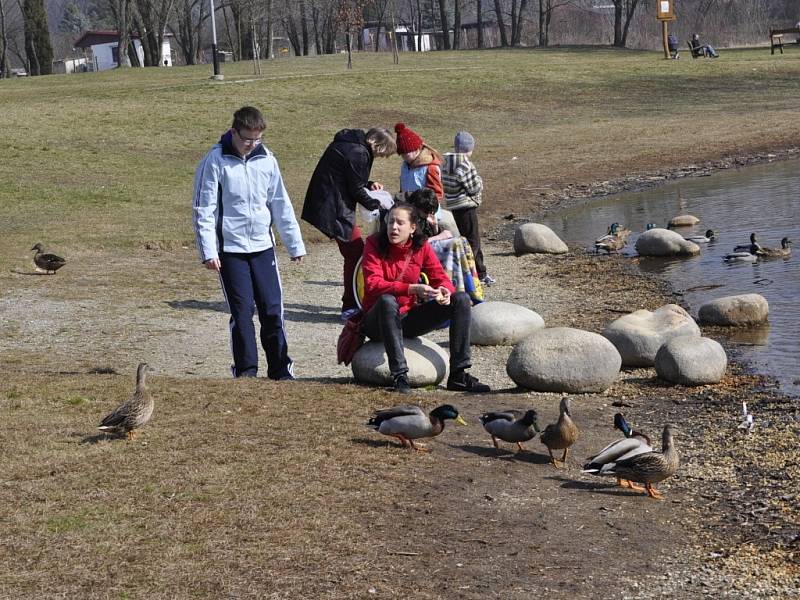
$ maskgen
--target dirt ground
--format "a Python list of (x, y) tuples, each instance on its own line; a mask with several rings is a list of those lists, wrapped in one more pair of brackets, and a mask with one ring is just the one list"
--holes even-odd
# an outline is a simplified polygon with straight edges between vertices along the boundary
[[(352, 459), (364, 467), (360, 477), (369, 483), (375, 460), (392, 463), (391, 475), (382, 479), (390, 501), (358, 506), (348, 517), (365, 538), (349, 540), (370, 559), (356, 568), (349, 557), (328, 557), (326, 564), (306, 567), (336, 574), (329, 579), (299, 582), (290, 567), (273, 571), (268, 597), (310, 597), (525, 598), (544, 593), (553, 598), (747, 597), (788, 598), (798, 594), (797, 438), (800, 421), (797, 404), (777, 396), (761, 378), (741, 374), (735, 364), (722, 384), (694, 389), (666, 385), (656, 379), (654, 369), (625, 370), (607, 393), (573, 396), (573, 410), (582, 434), (565, 469), (549, 467), (543, 446), (534, 439), (526, 453), (496, 452), (476, 421), (481, 412), (502, 408), (536, 408), (543, 425), (555, 421), (560, 395), (519, 390), (504, 372), (510, 347), (474, 347), (474, 373), (493, 387), (492, 394), (474, 397), (441, 391), (420, 391), (414, 398), (429, 408), (444, 402), (455, 404), (471, 425), (467, 428), (451, 426), (430, 444), (431, 454), (411, 454), (359, 427), (371, 410), (399, 400), (395, 395), (347, 384), (351, 372), (333, 361), (335, 341), (341, 327), (338, 315), (340, 258), (333, 244), (314, 244), (302, 265), (282, 263), (288, 335), (299, 381), (291, 384), (299, 397), (323, 394), (330, 403), (339, 398), (362, 398), (366, 404), (346, 427)], [(0, 299), (0, 346), (5, 374), (129, 373), (137, 360), (147, 360), (155, 369), (153, 381), (224, 379), (229, 375), (227, 316), (215, 278), (197, 264), (193, 247), (143, 247), (132, 255), (108, 260), (90, 252), (69, 256), (70, 264), (55, 276), (27, 275), (23, 256), (17, 273), (3, 275), (4, 291)], [(624, 312), (677, 301), (662, 282), (642, 275), (623, 257), (594, 257), (577, 248), (563, 256), (514, 256), (507, 236), (499, 228), (486, 242), (487, 265), (499, 282), (487, 290), (487, 299), (519, 303), (541, 313), (548, 326), (566, 325), (597, 331)], [(611, 415), (619, 410), (656, 441), (665, 422), (675, 424), (682, 465), (679, 474), (661, 486), (666, 500), (658, 502), (581, 473), (582, 460), (615, 438)], [(741, 401), (746, 399), (757, 420), (756, 432), (748, 436), (738, 429)], [(233, 586), (231, 597), (258, 597)], [(278, 417), (265, 408), (267, 425)], [(431, 337), (446, 346), (443, 332)]]

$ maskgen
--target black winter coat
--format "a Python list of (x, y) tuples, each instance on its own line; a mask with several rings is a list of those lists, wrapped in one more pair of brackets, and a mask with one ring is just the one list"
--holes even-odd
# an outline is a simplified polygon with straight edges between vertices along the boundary
[(369, 179), (373, 161), (372, 152), (365, 140), (365, 132), (357, 129), (345, 129), (338, 132), (320, 159), (312, 176), (305, 198), (301, 218), (315, 227), (330, 238), (336, 238), (343, 241), (350, 241), (355, 222), (355, 213), (356, 203), (360, 203), (370, 211), (380, 207), (380, 203), (369, 195), (366, 188), (371, 186)]

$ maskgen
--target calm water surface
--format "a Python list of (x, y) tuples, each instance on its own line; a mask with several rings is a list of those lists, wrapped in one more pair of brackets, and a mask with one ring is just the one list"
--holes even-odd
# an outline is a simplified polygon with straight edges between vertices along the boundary
[[(609, 223), (618, 222), (633, 230), (625, 254), (635, 256), (634, 243), (650, 221), (663, 228), (674, 215), (686, 213), (700, 217), (700, 223), (693, 227), (675, 229), (683, 235), (701, 235), (709, 228), (717, 234), (714, 242), (701, 245), (701, 255), (692, 258), (674, 259), (641, 258), (640, 268), (668, 279), (676, 291), (682, 292), (695, 318), (700, 305), (713, 298), (744, 293), (759, 293), (768, 300), (770, 307), (770, 326), (732, 332), (729, 338), (736, 356), (755, 371), (776, 377), (783, 391), (795, 396), (800, 395), (800, 226), (800, 161), (794, 160), (767, 165), (757, 166), (669, 184), (654, 190), (612, 196), (545, 219), (545, 223), (567, 242), (592, 247), (594, 239), (605, 233)], [(792, 258), (761, 261), (755, 264), (725, 264), (721, 258), (736, 245), (748, 243), (750, 232), (756, 232), (761, 246), (780, 247), (780, 239), (788, 236), (794, 243)]]

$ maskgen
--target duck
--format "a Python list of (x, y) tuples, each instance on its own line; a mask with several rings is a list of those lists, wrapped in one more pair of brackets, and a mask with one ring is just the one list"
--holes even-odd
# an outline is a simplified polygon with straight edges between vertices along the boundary
[(776, 248), (760, 247), (759, 255), (765, 257), (773, 258), (778, 257), (787, 257), (791, 256), (791, 248), (792, 242), (789, 238), (785, 237), (781, 241), (781, 248)]
[(538, 416), (535, 410), (530, 409), (524, 412), (517, 410), (496, 411), (483, 414), (479, 419), (484, 428), (491, 436), (495, 449), (500, 450), (497, 439), (510, 443), (516, 443), (520, 451), (526, 450), (521, 443), (531, 440), (540, 431), (538, 423)]
[(645, 231), (649, 231), (653, 229), (658, 228), (657, 224), (652, 222), (646, 224)]
[(55, 274), (55, 272), (66, 264), (66, 260), (63, 258), (54, 254), (46, 252), (42, 243), (36, 243), (30, 250), (36, 250), (33, 260), (37, 268), (43, 270), (48, 274)]
[(741, 262), (746, 262), (753, 263), (757, 262), (759, 254), (761, 253), (761, 247), (756, 244), (751, 244), (748, 251), (740, 251), (727, 254), (724, 256), (723, 260), (728, 263)]
[(684, 238), (685, 240), (690, 241), (694, 243), (709, 243), (715, 239), (715, 234), (712, 229), (708, 229), (704, 235), (686, 236)]
[(564, 450), (561, 460), (562, 464), (566, 465), (566, 461), (570, 447), (574, 444), (579, 435), (579, 430), (577, 426), (571, 418), (571, 403), (569, 398), (563, 397), (560, 403), (560, 413), (558, 421), (554, 424), (549, 424), (540, 435), (540, 440), (548, 449), (550, 455), (551, 463), (554, 467), (559, 468), (553, 455), (553, 450), (562, 449)]
[(606, 474), (613, 475), (630, 482), (645, 483), (645, 492), (650, 498), (660, 499), (664, 496), (654, 488), (653, 484), (663, 481), (676, 473), (680, 462), (679, 455), (675, 446), (671, 424), (666, 424), (662, 433), (662, 452), (653, 451), (639, 454), (625, 459), (621, 459), (607, 465)]
[[(614, 428), (622, 431), (624, 437), (609, 444), (592, 457), (588, 458), (583, 467), (583, 472), (601, 476), (608, 475), (609, 466), (618, 461), (627, 459), (637, 455), (653, 451), (650, 438), (645, 434), (634, 430), (621, 413), (615, 413), (614, 418)], [(645, 489), (617, 476), (617, 485), (645, 492)]]
[(749, 252), (751, 246), (755, 245), (758, 246), (757, 237), (755, 232), (750, 234), (750, 241), (748, 244), (738, 245), (734, 247), (733, 252)]
[(416, 405), (401, 405), (375, 411), (365, 425), (384, 435), (397, 438), (404, 448), (409, 448), (419, 451), (427, 451), (425, 447), (415, 445), (413, 440), (421, 438), (435, 437), (444, 431), (445, 421), (449, 419), (460, 425), (467, 425), (456, 408), (448, 404), (444, 404), (432, 410), (429, 414), (425, 414), (422, 408)]
[(606, 234), (595, 241), (595, 252), (603, 250), (610, 254), (613, 251), (617, 252), (626, 246), (628, 237), (631, 233), (629, 229), (625, 228), (621, 228), (620, 224), (615, 222), (611, 224)]
[(135, 390), (132, 396), (104, 418), (97, 429), (106, 432), (112, 432), (118, 435), (127, 435), (128, 440), (134, 439), (138, 429), (142, 428), (151, 418), (154, 407), (154, 401), (147, 388), (145, 382), (146, 372), (151, 369), (147, 363), (141, 361), (137, 368)]

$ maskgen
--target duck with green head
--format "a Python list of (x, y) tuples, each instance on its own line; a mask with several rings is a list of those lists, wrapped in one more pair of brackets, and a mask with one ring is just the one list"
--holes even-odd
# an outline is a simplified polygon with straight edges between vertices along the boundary
[(537, 411), (531, 409), (524, 412), (519, 410), (494, 411), (483, 414), (479, 419), (485, 429), (491, 436), (495, 449), (500, 450), (498, 439), (511, 443), (516, 443), (520, 451), (526, 450), (521, 443), (531, 440), (539, 430)]
[(679, 456), (674, 441), (671, 425), (665, 425), (662, 435), (662, 448), (661, 452), (650, 451), (627, 458), (609, 464), (605, 474), (613, 475), (626, 480), (645, 484), (645, 491), (651, 498), (658, 499), (662, 498), (662, 494), (654, 488), (653, 484), (663, 481), (676, 473), (679, 465)]
[[(589, 458), (583, 466), (583, 472), (601, 476), (609, 475), (609, 470), (616, 462), (630, 458), (637, 455), (652, 451), (651, 440), (647, 435), (633, 429), (621, 413), (615, 413), (614, 418), (614, 428), (622, 431), (624, 437), (609, 444), (593, 456)], [(645, 492), (645, 488), (635, 486), (630, 482), (618, 476), (617, 481), (618, 485)]]
[(377, 410), (365, 425), (384, 435), (397, 438), (405, 448), (427, 451), (425, 447), (414, 445), (414, 439), (434, 437), (443, 432), (446, 420), (453, 420), (460, 425), (466, 425), (465, 421), (459, 414), (456, 408), (448, 404), (437, 407), (427, 415), (419, 405), (400, 405), (387, 409)]

